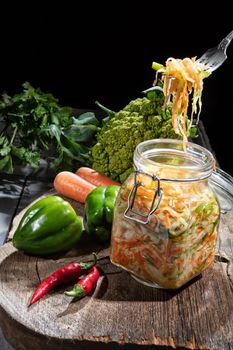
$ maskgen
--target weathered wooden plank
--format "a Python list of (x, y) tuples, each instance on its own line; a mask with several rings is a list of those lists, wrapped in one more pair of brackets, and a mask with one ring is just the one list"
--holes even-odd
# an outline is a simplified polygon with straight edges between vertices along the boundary
[[(222, 263), (217, 262), (199, 278), (178, 291), (170, 291), (154, 289), (139, 284), (126, 272), (112, 265), (108, 258), (101, 259), (98, 264), (102, 271), (103, 275), (94, 293), (80, 301), (73, 301), (62, 293), (71, 286), (62, 287), (50, 293), (33, 306), (28, 308), (28, 301), (38, 282), (62, 264), (58, 261), (54, 261), (34, 258), (15, 251), (9, 242), (1, 251), (0, 266), (1, 271), (0, 294), (1, 306), (6, 312), (0, 312), (2, 328), (9, 342), (20, 340), (21, 334), (17, 334), (20, 324), (24, 329), (24, 343), (30, 345), (32, 333), (37, 340), (29, 349), (39, 349), (49, 341), (49, 349), (55, 349), (60, 341), (60, 348), (68, 343), (70, 349), (81, 348), (83, 342), (89, 343), (89, 349), (99, 348), (99, 343), (132, 344), (136, 349), (142, 345), (148, 345), (169, 346), (177, 348), (182, 347), (186, 349), (230, 349), (233, 344), (232, 331), (232, 290), (224, 267)], [(88, 256), (80, 255), (77, 259), (88, 260)], [(67, 258), (67, 262), (73, 258)], [(14, 320), (14, 328), (11, 320)]]
[[(10, 242), (0, 249), (0, 272), (1, 276), (0, 287), (0, 324), (6, 337), (16, 349), (40, 349), (45, 346), (47, 350), (60, 349), (140, 349), (152, 348), (160, 349), (164, 346), (168, 349), (214, 349), (228, 350), (233, 348), (233, 309), (232, 284), (229, 275), (229, 267), (232, 260), (228, 250), (224, 256), (225, 246), (229, 247), (228, 240), (232, 238), (228, 236), (223, 239), (214, 264), (200, 276), (181, 289), (173, 291), (155, 289), (139, 284), (125, 271), (112, 265), (108, 257), (108, 249), (100, 250), (98, 264), (102, 272), (102, 276), (93, 294), (79, 301), (72, 300), (63, 294), (64, 290), (72, 286), (63, 286), (51, 292), (31, 307), (27, 307), (29, 299), (39, 282), (58, 267), (75, 260), (89, 260), (93, 249), (97, 250), (100, 248), (80, 243), (78, 248), (59, 260), (41, 259), (29, 256), (15, 250)], [(220, 231), (229, 226), (230, 233), (233, 218), (231, 212), (222, 216), (223, 221), (220, 226)], [(77, 213), (82, 214), (82, 207), (76, 205)], [(22, 341), (21, 347), (16, 343)]]

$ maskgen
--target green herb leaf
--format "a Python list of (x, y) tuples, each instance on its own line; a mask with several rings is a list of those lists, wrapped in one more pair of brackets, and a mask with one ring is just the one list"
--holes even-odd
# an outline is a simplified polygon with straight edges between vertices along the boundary
[(27, 149), (23, 147), (16, 147), (12, 145), (12, 154), (16, 157), (30, 165), (31, 167), (36, 168), (39, 166), (40, 156), (41, 158), (40, 152), (35, 150)]
[(98, 120), (93, 112), (86, 112), (82, 114), (75, 118), (75, 117), (72, 118), (73, 122), (73, 124), (79, 125), (83, 125), (92, 124), (97, 126), (99, 125), (99, 121)]
[(13, 173), (13, 167), (11, 154), (10, 156), (9, 154), (2, 159), (0, 159), (0, 170), (5, 171), (5, 172), (10, 174)]
[(53, 164), (55, 166), (60, 166), (77, 168), (80, 163), (88, 162), (90, 155), (90, 149), (86, 146), (93, 143), (99, 128), (99, 122), (94, 113), (90, 112), (84, 113), (78, 117), (73, 116), (72, 107), (60, 106), (57, 99), (51, 94), (42, 92), (39, 88), (33, 88), (29, 82), (24, 82), (22, 92), (11, 97), (5, 93), (0, 100), (0, 118), (3, 128), (0, 137), (0, 170), (9, 172), (13, 171), (13, 166), (14, 162), (19, 160), (35, 168), (39, 166), (41, 157), (43, 157), (45, 151), (51, 152), (51, 156), (55, 156), (56, 160)]
[(57, 143), (60, 143), (61, 131), (61, 130), (57, 125), (53, 124), (52, 124), (50, 125), (49, 125), (45, 128), (41, 130), (42, 134), (43, 132), (47, 132), (53, 139), (54, 136), (57, 141)]
[(11, 146), (7, 145), (6, 145), (1, 149), (0, 150), (0, 154), (1, 156), (5, 156), (11, 152)]
[(4, 156), (8, 155), (11, 151), (11, 145), (9, 143), (8, 139), (5, 137), (1, 136), (0, 139), (0, 156), (4, 157)]
[(92, 138), (97, 132), (100, 129), (95, 125), (91, 125), (93, 124), (87, 125), (79, 125), (75, 124), (77, 125), (72, 125), (69, 127), (63, 130), (64, 135), (70, 138), (76, 142), (86, 142)]

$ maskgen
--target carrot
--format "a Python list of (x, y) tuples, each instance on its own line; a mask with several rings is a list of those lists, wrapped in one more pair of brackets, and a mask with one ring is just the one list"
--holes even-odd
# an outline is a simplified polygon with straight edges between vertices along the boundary
[(86, 167), (81, 167), (76, 171), (76, 175), (77, 175), (96, 186), (107, 186), (116, 185), (120, 186), (121, 184), (115, 181), (103, 174), (94, 170), (94, 169)]
[(95, 186), (74, 173), (68, 171), (64, 171), (57, 174), (54, 180), (54, 187), (58, 192), (59, 193), (67, 197), (75, 200), (81, 203), (85, 203), (85, 202), (87, 195), (97, 186)]

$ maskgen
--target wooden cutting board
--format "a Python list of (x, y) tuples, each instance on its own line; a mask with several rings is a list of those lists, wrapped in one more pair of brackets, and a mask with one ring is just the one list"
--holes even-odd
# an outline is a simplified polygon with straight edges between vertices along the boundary
[[(47, 350), (100, 349), (164, 349), (163, 345), (170, 349), (178, 348), (187, 349), (233, 349), (233, 323), (232, 272), (232, 236), (233, 218), (232, 214), (228, 213), (222, 216), (220, 231), (222, 238), (221, 254), (217, 255), (215, 263), (208, 270), (184, 287), (174, 291), (155, 289), (139, 284), (125, 271), (112, 265), (108, 256), (108, 247), (86, 244), (81, 241), (79, 247), (68, 254), (56, 260), (37, 258), (30, 256), (18, 251), (13, 247), (11, 242), (6, 243), (0, 250), (0, 325), (6, 338), (15, 349), (39, 350), (43, 348)], [(73, 261), (87, 261), (91, 259), (91, 254), (93, 250), (98, 252), (98, 265), (101, 269), (102, 275), (94, 292), (90, 295), (78, 301), (64, 295), (64, 291), (71, 288), (71, 285), (60, 287), (52, 291), (32, 306), (28, 308), (28, 302), (35, 289), (42, 280), (59, 267)], [(74, 202), (70, 201), (79, 215), (83, 214), (83, 207)], [(12, 235), (23, 214), (22, 211), (15, 220), (11, 231)]]

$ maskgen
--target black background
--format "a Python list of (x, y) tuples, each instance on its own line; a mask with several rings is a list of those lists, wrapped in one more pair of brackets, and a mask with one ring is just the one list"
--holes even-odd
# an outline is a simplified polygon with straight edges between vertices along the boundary
[[(233, 18), (226, 2), (222, 1), (217, 4), (211, 2), (204, 7), (204, 2), (172, 2), (142, 1), (135, 2), (127, 1), (108, 1), (68, 2), (57, 2), (9, 3), (0, 10), (1, 39), (0, 76), (0, 92), (6, 91), (10, 94), (19, 93), (23, 81), (28, 81), (35, 87), (39, 87), (45, 92), (50, 92), (59, 99), (61, 105), (67, 105), (78, 108), (94, 109), (96, 99), (113, 110), (119, 110), (132, 99), (141, 96), (140, 92), (151, 86), (154, 79), (154, 72), (151, 68), (152, 61), (164, 63), (167, 58), (171, 56), (178, 58), (200, 56), (209, 48), (214, 46), (233, 29)], [(232, 146), (233, 136), (231, 122), (233, 115), (232, 111), (233, 93), (232, 85), (233, 71), (233, 43), (228, 48), (228, 60), (204, 82), (203, 105), (201, 116), (210, 139), (211, 144), (222, 168), (233, 175), (233, 165)]]

